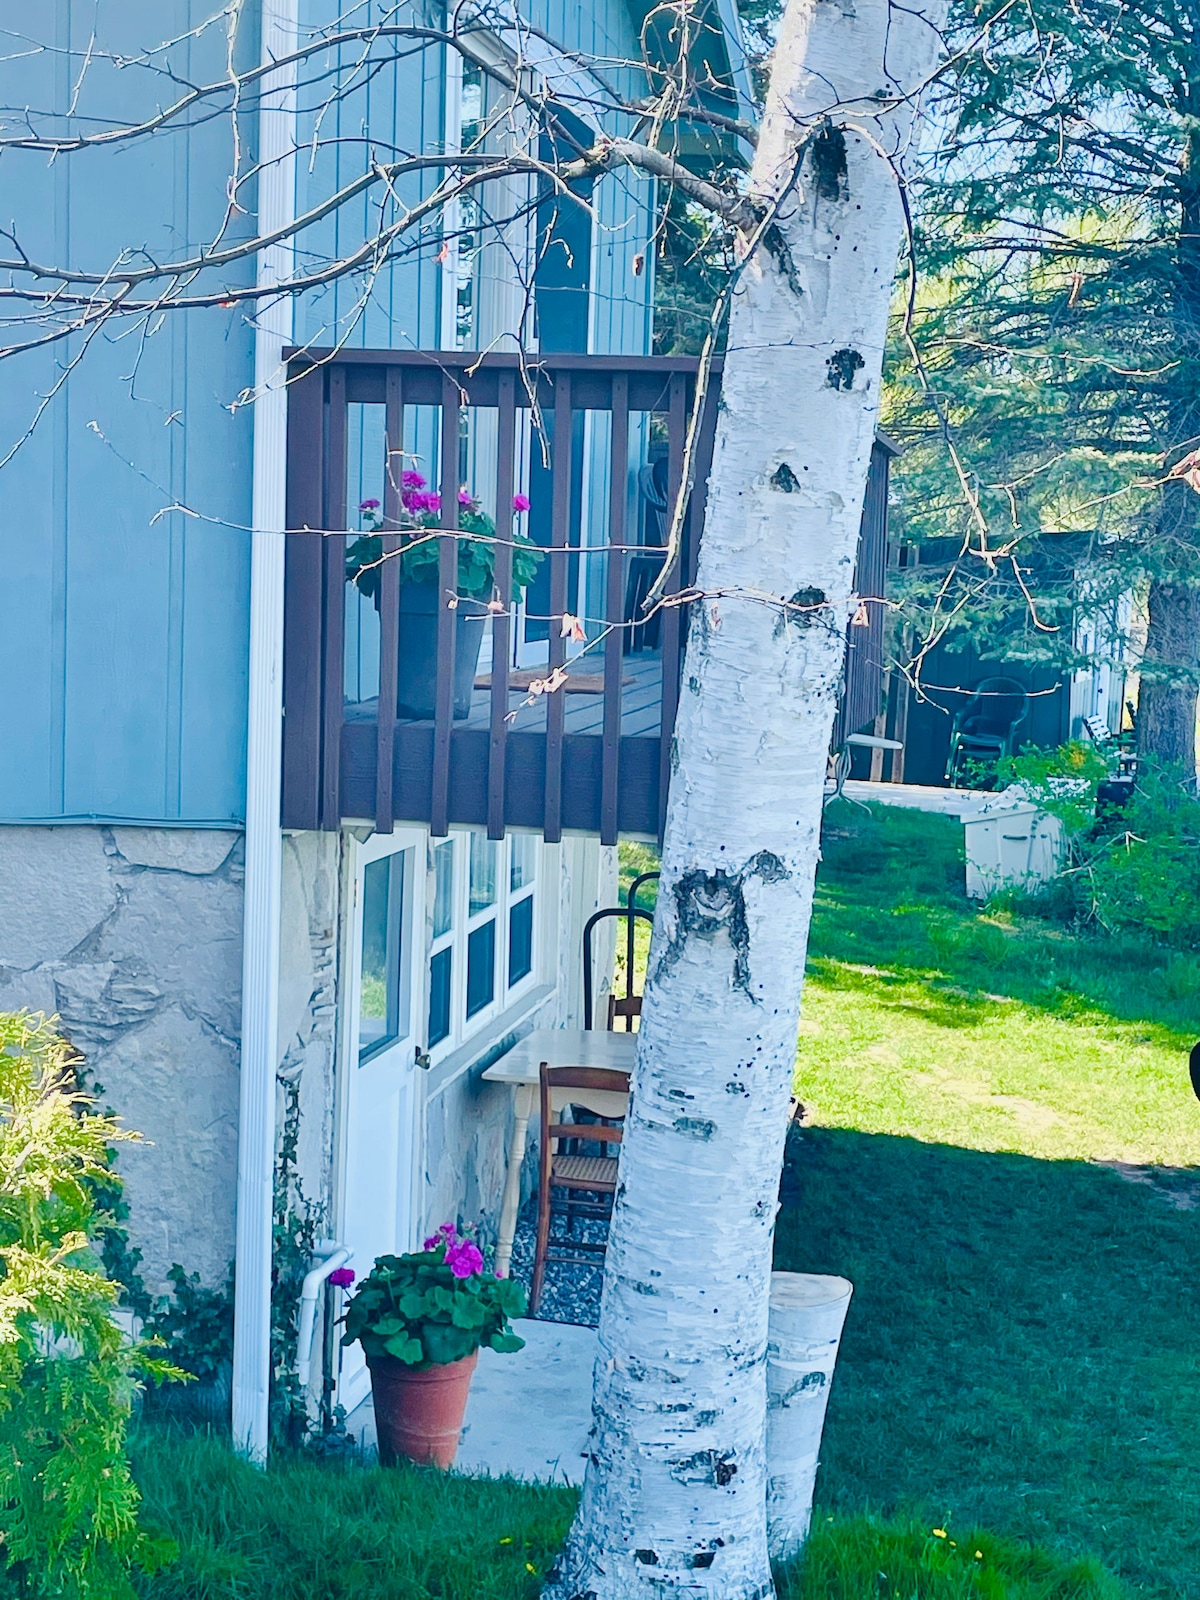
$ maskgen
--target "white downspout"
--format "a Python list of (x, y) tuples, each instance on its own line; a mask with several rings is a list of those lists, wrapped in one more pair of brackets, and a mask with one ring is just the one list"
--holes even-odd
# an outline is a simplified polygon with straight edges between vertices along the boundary
[(302, 1393), (308, 1389), (311, 1373), (312, 1348), (315, 1329), (317, 1302), (321, 1286), (334, 1271), (346, 1265), (354, 1255), (353, 1249), (330, 1240), (320, 1240), (315, 1243), (313, 1255), (314, 1264), (303, 1280), (299, 1306), (296, 1370), (298, 1382)]
[[(238, 1151), (232, 1432), (236, 1450), (261, 1464), (267, 1457), (270, 1362), (272, 1196), (274, 1162), (281, 879), (280, 789), (281, 775), (283, 609), (287, 397), (280, 356), (292, 337), (292, 304), (287, 296), (258, 302), (256, 321), (253, 482), (243, 945), (241, 1062)], [(295, 214), (295, 73), (292, 67), (264, 79), (258, 131), (258, 228), (260, 236), (286, 225)], [(260, 61), (268, 64), (296, 47), (299, 0), (263, 0)], [(289, 242), (259, 253), (257, 284), (271, 285), (291, 276), (293, 253)]]

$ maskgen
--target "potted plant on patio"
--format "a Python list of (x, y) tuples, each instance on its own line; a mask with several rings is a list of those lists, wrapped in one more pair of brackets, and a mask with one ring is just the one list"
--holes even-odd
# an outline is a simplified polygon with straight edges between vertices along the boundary
[[(434, 715), (437, 674), (437, 620), (444, 598), (439, 589), (439, 540), (431, 535), (441, 526), (441, 495), (428, 489), (424, 476), (415, 470), (405, 470), (401, 482), (400, 553), (400, 621), (398, 651), (398, 714), (427, 719)], [(495, 585), (495, 523), (465, 486), (459, 490), (459, 526), (455, 636), (454, 717), (467, 718), (482, 639), (484, 617), (500, 606)], [(366, 499), (359, 504), (365, 531), (348, 547), (346, 577), (379, 608), (384, 554), (383, 541), (384, 521), (378, 499)], [(529, 538), (513, 530), (513, 596), (519, 599), (537, 571), (542, 552)], [(512, 499), (514, 513), (528, 512), (530, 501), (519, 493)]]
[(486, 1272), (483, 1254), (475, 1242), (450, 1222), (425, 1241), (421, 1252), (379, 1258), (352, 1298), (346, 1312), (343, 1344), (361, 1343), (370, 1370), (380, 1461), (391, 1465), (400, 1457), (446, 1469), (453, 1464), (465, 1412), (469, 1387), (481, 1345), (500, 1352), (516, 1352), (525, 1342), (510, 1330), (509, 1319), (525, 1313), (526, 1295), (521, 1283)]

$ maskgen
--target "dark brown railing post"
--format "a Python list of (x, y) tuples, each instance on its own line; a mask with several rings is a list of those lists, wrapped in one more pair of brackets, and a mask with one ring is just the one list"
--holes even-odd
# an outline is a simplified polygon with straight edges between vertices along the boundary
[[(451, 531), (438, 536), (437, 666), (431, 796), (430, 832), (435, 837), (443, 837), (449, 832), (449, 781), (454, 709), (455, 640), (458, 611), (458, 540)], [(445, 530), (457, 530), (459, 518), (459, 417), (461, 394), (457, 381), (447, 374), (442, 382), (440, 475), (441, 527)]]
[(619, 764), (624, 633), (623, 618), (629, 425), (628, 374), (616, 372), (612, 379), (611, 410), (611, 442), (605, 620), (608, 631), (605, 638), (600, 833), (602, 845), (614, 845), (618, 838)]
[(328, 382), (328, 420), (325, 434), (326, 446), (324, 516), (324, 596), (321, 790), (319, 826), (325, 830), (340, 828), (340, 783), (341, 737), (344, 720), (344, 659), (346, 531), (347, 426), (346, 367), (335, 364), (330, 370)]
[[(561, 623), (567, 608), (569, 561), (572, 455), (571, 370), (561, 368), (554, 373), (555, 389), (553, 454), (552, 467), (552, 538), (550, 554), (550, 615), (548, 625), (548, 673), (551, 678), (565, 663), (565, 644)], [(553, 844), (561, 840), (563, 738), (566, 695), (561, 687), (546, 695), (546, 747), (543, 833), (546, 841)]]
[(383, 554), (379, 587), (379, 617), (380, 645), (376, 740), (375, 809), (377, 833), (392, 833), (394, 821), (394, 752), (397, 710), (400, 576), (399, 533), (402, 509), (403, 433), (403, 397), (401, 368), (389, 365), (386, 372), (385, 431), (386, 448), (382, 538)]
[(490, 839), (502, 839), (505, 829), (505, 780), (511, 616), (513, 588), (513, 502), (516, 443), (515, 372), (503, 371), (498, 378), (496, 541), (494, 556), (494, 597), (501, 607), (492, 614), (492, 644), (487, 831)]
[(320, 531), (323, 521), (322, 442), (324, 415), (325, 372), (319, 365), (290, 380), (288, 394), (285, 581), (282, 821), (285, 827), (315, 829), (319, 826), (322, 717), (321, 710), (322, 668), (320, 643), (323, 618), (323, 543)]
[[(661, 663), (662, 687), (659, 764), (659, 839), (661, 844), (665, 826), (671, 766), (671, 750), (680, 679), (681, 621), (678, 605), (668, 604), (663, 607), (661, 634)], [(668, 528), (683, 478), (683, 464), (687, 418), (685, 373), (674, 372), (669, 381), (668, 424)], [(669, 567), (665, 576), (664, 598), (668, 598), (678, 592), (680, 585), (680, 554), (677, 550), (673, 558), (668, 554)]]

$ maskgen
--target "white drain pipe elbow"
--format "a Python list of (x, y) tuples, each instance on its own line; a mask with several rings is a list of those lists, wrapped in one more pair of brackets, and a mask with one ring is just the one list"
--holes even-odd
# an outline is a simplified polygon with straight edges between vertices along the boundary
[(322, 1240), (315, 1243), (314, 1250), (315, 1263), (304, 1279), (299, 1304), (299, 1321), (297, 1351), (297, 1377), (302, 1390), (307, 1389), (310, 1380), (312, 1351), (318, 1297), (322, 1286), (331, 1273), (348, 1263), (353, 1256), (353, 1250), (334, 1241)]

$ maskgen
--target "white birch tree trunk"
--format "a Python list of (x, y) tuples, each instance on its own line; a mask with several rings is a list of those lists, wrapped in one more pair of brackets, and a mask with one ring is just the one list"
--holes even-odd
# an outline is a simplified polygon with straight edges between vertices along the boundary
[(895, 178), (884, 156), (902, 149), (911, 118), (894, 96), (917, 87), (935, 63), (939, 38), (927, 20), (879, 0), (790, 0), (773, 61), (772, 81), (749, 189), (767, 203), (791, 186), (797, 142), (818, 130), (766, 243), (745, 266), (732, 316), (698, 579), (706, 597), (692, 607), (653, 947), (605, 1277), (594, 1393), (594, 1430), (581, 1507), (547, 1595), (555, 1600), (624, 1600), (663, 1595), (758, 1600), (773, 1593), (766, 1538), (765, 1363), (772, 1242), (830, 733), (843, 662), (859, 524), (876, 419), (887, 314), (902, 223)]

